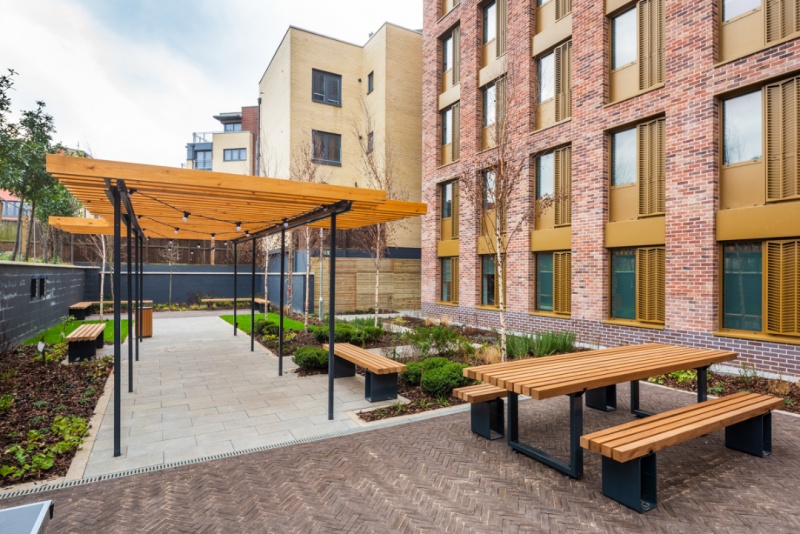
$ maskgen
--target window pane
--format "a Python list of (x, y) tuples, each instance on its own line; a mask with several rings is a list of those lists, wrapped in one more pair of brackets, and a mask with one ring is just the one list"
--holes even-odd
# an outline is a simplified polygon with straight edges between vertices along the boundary
[(554, 154), (552, 153), (539, 157), (538, 159), (537, 164), (536, 198), (540, 199), (546, 196), (553, 197), (554, 193)]
[(340, 136), (336, 135), (326, 134), (328, 147), (327, 154), (327, 160), (335, 162), (341, 162), (340, 149)]
[(482, 275), (481, 298), (482, 305), (495, 305), (495, 264), (493, 256), (481, 256), (482, 266)]
[(495, 174), (491, 171), (485, 171), (483, 175), (483, 210), (491, 210), (495, 208)]
[(442, 217), (447, 218), (452, 216), (452, 182), (442, 185)]
[(324, 101), (325, 86), (324, 81), (324, 73), (317, 71), (312, 71), (312, 82), (313, 100), (320, 102)]
[(443, 73), (451, 69), (453, 65), (453, 36), (449, 35), (443, 42), (443, 63), (442, 67)]
[(484, 106), (483, 123), (484, 127), (495, 124), (496, 116), (496, 85), (491, 85), (484, 90)]
[(452, 143), (452, 107), (442, 113), (442, 145), (448, 145)]
[(611, 251), (611, 314), (612, 318), (618, 318), (636, 320), (636, 255), (634, 249), (620, 249)]
[(451, 293), (452, 271), (452, 267), (451, 258), (442, 258), (441, 263), (442, 263), (441, 290), (441, 300), (445, 302), (450, 302), (452, 299)]
[(553, 311), (553, 253), (536, 254), (536, 309), (542, 311)]
[(746, 12), (757, 8), (761, 6), (761, 0), (723, 0), (723, 21), (728, 21)]
[(737, 243), (723, 246), (723, 328), (753, 331), (762, 331), (762, 252), (760, 243), (749, 243), (741, 244)]
[(368, 93), (371, 93), (374, 89), (374, 72), (370, 72), (368, 76)]
[(726, 100), (723, 104), (724, 139), (723, 155), (724, 164), (729, 164), (762, 158), (762, 109), (761, 90), (748, 94)]
[(612, 186), (635, 183), (637, 179), (636, 144), (636, 129), (632, 128), (621, 132), (615, 133), (612, 140)]
[(554, 64), (554, 54), (552, 53), (542, 57), (539, 61), (539, 90), (538, 92), (539, 102), (543, 102), (554, 97), (555, 91)]
[(339, 78), (332, 76), (327, 76), (325, 81), (326, 87), (326, 101), (336, 104), (340, 104), (340, 95), (339, 97), (340, 90), (339, 86), (340, 82)]
[(612, 40), (612, 70), (633, 62), (637, 60), (637, 28), (636, 9), (634, 8), (624, 13), (613, 19)]
[(497, 24), (496, 19), (496, 6), (495, 2), (492, 2), (484, 7), (484, 44), (496, 39), (496, 28)]

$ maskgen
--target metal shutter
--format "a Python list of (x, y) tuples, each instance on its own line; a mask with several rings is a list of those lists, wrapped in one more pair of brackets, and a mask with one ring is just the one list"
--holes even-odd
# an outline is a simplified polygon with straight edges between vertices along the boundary
[(561, 314), (571, 314), (571, 252), (555, 252), (553, 255), (554, 286), (553, 305), (553, 312)]
[(555, 74), (555, 120), (560, 121), (571, 117), (571, 89), (572, 81), (571, 77), (572, 63), (572, 43), (569, 41), (556, 48), (554, 52)]
[(798, 150), (800, 146), (800, 137), (797, 132), (800, 119), (800, 78), (795, 78), (770, 85), (766, 87), (766, 112), (767, 200), (772, 201), (800, 197), (800, 172), (798, 172)]
[(800, 335), (800, 241), (773, 241), (767, 243), (767, 333), (793, 335)]
[(555, 151), (554, 156), (554, 194), (555, 226), (566, 226), (571, 225), (571, 147), (565, 147)]
[(665, 318), (665, 248), (653, 247), (655, 248), (637, 248), (637, 263), (636, 267), (637, 289), (636, 294), (637, 304), (636, 317), (637, 321), (663, 323)]
[(659, 215), (665, 213), (665, 141), (664, 137), (665, 119), (660, 119), (646, 123), (637, 126), (637, 172), (639, 207), (639, 216)]

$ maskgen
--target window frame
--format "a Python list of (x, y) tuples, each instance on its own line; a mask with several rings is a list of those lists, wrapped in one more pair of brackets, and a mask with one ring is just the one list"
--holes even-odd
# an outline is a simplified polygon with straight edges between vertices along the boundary
[(242, 130), (242, 124), (241, 122), (238, 122), (234, 123), (228, 123), (224, 124), (224, 132), (226, 133), (230, 133), (241, 132)]
[[(611, 155), (610, 160), (611, 164), (610, 175), (610, 187), (614, 188), (618, 187), (633, 186), (638, 185), (637, 158), (638, 143), (637, 134), (637, 124), (633, 126), (610, 132), (611, 138), (610, 149), (611, 147)], [(617, 136), (624, 133), (632, 135), (634, 142), (632, 152), (633, 152), (632, 159), (634, 163), (633, 172), (633, 180), (622, 183), (615, 183), (616, 169), (616, 155), (618, 151), (617, 144)]]
[(223, 150), (223, 161), (226, 162), (247, 161), (247, 148), (228, 148)]
[[(439, 257), (440, 272), (439, 279), (440, 288), (439, 291), (439, 301), (444, 303), (453, 304), (458, 304), (458, 256)], [(449, 268), (450, 280), (445, 285), (445, 262), (449, 263)], [(446, 290), (449, 295), (444, 295)]]
[[(721, 133), (720, 164), (724, 167), (729, 167), (744, 164), (748, 164), (760, 161), (764, 161), (766, 149), (766, 119), (765, 115), (766, 111), (765, 106), (765, 86), (761, 86), (756, 90), (734, 95), (721, 100), (721, 110), (720, 117), (722, 125), (720, 129)], [(761, 147), (760, 149), (761, 155), (757, 158), (740, 160), (735, 162), (728, 162), (726, 154), (726, 142), (728, 138), (727, 115), (726, 109), (727, 103), (739, 98), (755, 95), (760, 94), (760, 100), (758, 110), (760, 119), (759, 123)]]
[[(317, 69), (312, 68), (312, 102), (335, 106), (336, 107), (342, 107), (342, 77), (341, 75)], [(328, 77), (337, 81), (338, 85), (338, 100), (333, 100), (327, 95), (328, 83), (327, 84)], [(321, 77), (323, 93), (318, 93), (314, 90), (317, 77)], [(321, 94), (320, 98), (316, 97)]]
[[(638, 2), (634, 2), (630, 8), (620, 12), (611, 17), (610, 23), (611, 35), (610, 41), (611, 45), (610, 62), (610, 69), (612, 72), (628, 66), (638, 61), (638, 41), (639, 37), (638, 24)], [(617, 64), (615, 55), (617, 36), (617, 30), (615, 22), (625, 15), (632, 15), (634, 23), (633, 28), (633, 42), (637, 44), (633, 60), (621, 64)]]
[[(496, 125), (498, 121), (498, 114), (497, 85), (494, 81), (493, 83), (488, 84), (481, 90), (482, 96), (482, 127), (485, 128)], [(490, 98), (489, 94), (490, 90), (494, 96), (493, 104), (491, 108), (492, 113), (490, 115), (489, 98)]]
[[(453, 214), (453, 187), (454, 181), (449, 181), (441, 184), (441, 201), (440, 205), (441, 209), (441, 218), (443, 219), (452, 218)], [(448, 190), (449, 192), (449, 200), (448, 197)]]
[[(341, 166), (342, 150), (342, 138), (341, 134), (316, 130), (312, 130), (312, 161), (319, 164), (337, 166)], [(329, 158), (324, 156), (329, 156), (329, 149), (330, 151), (329, 140), (335, 137), (338, 141), (338, 160)], [(323, 157), (317, 157), (317, 153), (316, 150), (317, 146), (321, 146), (324, 152)]]
[[(498, 12), (496, 0), (491, 0), (493, 1), (487, 2), (483, 5), (481, 10), (482, 14), (482, 30), (481, 34), (482, 38), (482, 44), (484, 45), (488, 44), (497, 39), (497, 22)], [(489, 17), (490, 9), (493, 14), (491, 18)], [(488, 37), (492, 34), (491, 38)]]
[[(496, 257), (494, 253), (479, 255), (480, 261), (480, 292), (481, 302), (480, 306), (484, 307), (499, 308), (497, 272)], [(488, 284), (485, 283), (487, 275), (492, 277), (492, 285), (491, 302), (489, 302)], [(491, 261), (493, 273), (489, 274), (486, 273), (486, 260)]]
[(371, 71), (367, 76), (367, 95), (371, 94), (374, 90), (374, 71)]
[[(537, 63), (537, 104), (543, 104), (555, 98), (557, 82), (556, 79), (556, 72), (555, 49), (539, 56)], [(550, 95), (546, 98), (542, 97), (544, 93), (543, 88), (543, 69), (544, 61), (549, 58), (551, 76), (550, 74)]]

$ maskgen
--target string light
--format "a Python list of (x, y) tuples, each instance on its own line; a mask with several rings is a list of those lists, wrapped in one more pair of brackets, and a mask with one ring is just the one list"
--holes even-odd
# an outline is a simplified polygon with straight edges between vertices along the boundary
[(188, 222), (188, 220), (190, 213), (185, 211), (183, 213), (183, 219), (182, 217), (183, 222)]
[(241, 231), (241, 222), (237, 222), (236, 225), (236, 231), (239, 232)]
[(211, 235), (211, 241), (214, 242), (215, 240), (215, 235), (213, 232)]
[(197, 248), (199, 249), (201, 248), (201, 244), (199, 241), (197, 244)]
[(289, 224), (286, 219), (283, 219), (283, 226), (284, 228), (288, 228), (289, 226)]
[(179, 229), (180, 228), (176, 227), (174, 229), (174, 234), (178, 235), (177, 234), (179, 233)]
[(250, 233), (249, 231), (245, 231), (245, 235), (246, 237), (250, 237)]
[(134, 188), (132, 188), (128, 190), (127, 194), (128, 198), (131, 198), (134, 194), (136, 191), (136, 189)]

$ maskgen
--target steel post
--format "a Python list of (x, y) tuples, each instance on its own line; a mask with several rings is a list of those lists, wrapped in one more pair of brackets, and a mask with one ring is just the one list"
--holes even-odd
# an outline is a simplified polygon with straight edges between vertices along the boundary
[(120, 273), (121, 235), (121, 216), (120, 193), (118, 187), (112, 187), (112, 198), (114, 206), (114, 258), (113, 275), (114, 285), (117, 289), (114, 293), (114, 408), (114, 457), (121, 456), (121, 329), (120, 294), (121, 278)]
[(284, 317), (284, 288), (285, 266), (285, 229), (281, 229), (281, 245), (279, 289), (279, 323), (278, 327), (279, 335), (279, 376), (282, 376), (283, 364), (282, 366), (283, 354), (284, 326), (283, 327)]
[(331, 214), (330, 237), (330, 262), (329, 275), (330, 279), (329, 292), (329, 351), (328, 398), (328, 416), (329, 420), (334, 420), (334, 355), (335, 305), (335, 286), (336, 242), (336, 213)]

